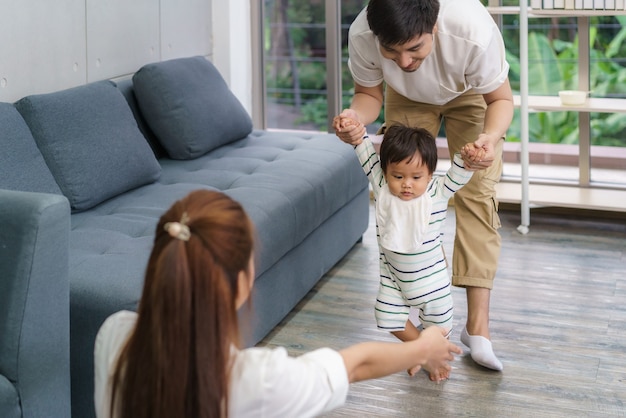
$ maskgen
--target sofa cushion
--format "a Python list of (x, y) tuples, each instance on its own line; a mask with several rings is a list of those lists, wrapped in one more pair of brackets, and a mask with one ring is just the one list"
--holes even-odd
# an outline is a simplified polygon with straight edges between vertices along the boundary
[(12, 104), (6, 103), (0, 103), (0, 150), (0, 189), (61, 194), (60, 190), (45, 162), (25, 121)]
[[(325, 222), (368, 188), (368, 183), (352, 148), (330, 134), (317, 134), (255, 131), (247, 137), (216, 149), (197, 159), (186, 161), (161, 158), (162, 174), (158, 181), (130, 193), (126, 193), (104, 202), (94, 209), (72, 215), (72, 227), (70, 244), (70, 275), (73, 307), (78, 304), (91, 310), (104, 309), (108, 314), (120, 309), (134, 309), (141, 293), (145, 268), (153, 242), (157, 221), (173, 202), (198, 189), (210, 189), (223, 191), (242, 204), (255, 226), (258, 241), (256, 273), (260, 276), (301, 243)], [(99, 306), (95, 306), (94, 296), (100, 300)], [(293, 281), (299, 280), (299, 275), (294, 275)], [(325, 242), (326, 248), (333, 245)]]
[(215, 67), (205, 58), (198, 56), (147, 64), (134, 74), (133, 81), (135, 93), (139, 107), (147, 122), (171, 158), (183, 160), (196, 158), (220, 146), (245, 137), (252, 131), (252, 120), (239, 101), (232, 93)]
[(70, 202), (73, 211), (86, 210), (109, 198), (154, 181), (160, 176), (160, 166), (150, 147), (139, 130), (128, 104), (119, 90), (110, 81), (102, 81), (52, 93), (25, 97), (16, 103), (17, 108), (30, 128), (38, 146), (60, 189)]
[(275, 132), (255, 130), (247, 137), (224, 146), (192, 161), (179, 161), (161, 158), (162, 176), (155, 185), (168, 185), (169, 195), (175, 195), (174, 190), (183, 187), (204, 188), (208, 186), (225, 192), (243, 205), (256, 227), (260, 246), (256, 249), (260, 260), (255, 269), (259, 276), (301, 242), (325, 221), (368, 186), (367, 179), (364, 175), (352, 147), (337, 139), (334, 134)]
[(167, 156), (165, 149), (161, 145), (153, 131), (151, 130), (139, 108), (134, 91), (132, 80), (132, 78), (120, 80), (115, 82), (118, 88), (124, 96), (137, 122), (139, 129), (146, 139), (153, 151), (156, 157), (159, 158)]

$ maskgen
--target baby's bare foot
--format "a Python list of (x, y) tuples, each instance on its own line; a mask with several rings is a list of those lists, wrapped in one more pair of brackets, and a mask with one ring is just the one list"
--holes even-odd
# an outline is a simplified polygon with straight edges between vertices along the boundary
[(434, 372), (429, 372), (429, 377), (431, 381), (439, 383), (440, 381), (444, 381), (448, 379), (449, 379), (450, 374), (449, 370), (442, 369)]
[(414, 376), (421, 368), (429, 375), (430, 380), (437, 383), (441, 381), (448, 380), (450, 375), (450, 371), (446, 369), (442, 369), (437, 371), (431, 372), (423, 367), (417, 366), (406, 371), (410, 376)]

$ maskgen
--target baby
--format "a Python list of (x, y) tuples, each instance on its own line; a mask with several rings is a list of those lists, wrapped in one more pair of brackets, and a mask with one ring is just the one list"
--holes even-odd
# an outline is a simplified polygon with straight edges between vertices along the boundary
[[(454, 155), (451, 167), (444, 176), (433, 176), (437, 163), (437, 149), (434, 137), (424, 129), (392, 124), (385, 131), (378, 155), (368, 135), (354, 148), (372, 187), (375, 203), (376, 226), (379, 249), (380, 282), (375, 307), (375, 315), (378, 328), (389, 331), (402, 341), (417, 339), (420, 332), (409, 318), (410, 311), (414, 310), (418, 314), (421, 327), (439, 326), (450, 332), (453, 318), (453, 302), (450, 289), (451, 285), (441, 240), (441, 228), (444, 223), (449, 199), (471, 179), (473, 172), (464, 168), (464, 162), (459, 153)], [(478, 160), (484, 156), (484, 150), (468, 144), (465, 152)], [(429, 370), (431, 381), (449, 377), (447, 371)], [(357, 122), (347, 118), (337, 121), (340, 127), (346, 127)]]

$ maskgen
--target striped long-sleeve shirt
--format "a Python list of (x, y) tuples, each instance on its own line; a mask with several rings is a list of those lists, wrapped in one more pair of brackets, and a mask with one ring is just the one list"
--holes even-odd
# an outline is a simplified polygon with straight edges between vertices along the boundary
[[(392, 331), (404, 329), (410, 307), (419, 307), (423, 326), (438, 325), (451, 328), (452, 312), (452, 299), (450, 293), (450, 281), (441, 241), (441, 228), (446, 218), (449, 199), (470, 180), (473, 172), (465, 169), (460, 154), (455, 154), (451, 167), (444, 176), (434, 176), (426, 191), (433, 202), (429, 221), (419, 249), (414, 253), (408, 254), (391, 251), (381, 246), (379, 238), (380, 256), (380, 285), (376, 305), (376, 317), (379, 328)], [(373, 189), (374, 197), (377, 198), (381, 189), (386, 183), (378, 156), (369, 138), (365, 138), (355, 149), (357, 155)]]

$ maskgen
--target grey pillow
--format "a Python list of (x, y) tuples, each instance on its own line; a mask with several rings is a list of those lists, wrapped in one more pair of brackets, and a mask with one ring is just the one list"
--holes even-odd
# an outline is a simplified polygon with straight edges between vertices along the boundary
[(74, 212), (88, 209), (105, 200), (127, 191), (155, 181), (160, 176), (160, 165), (142, 134), (122, 93), (110, 81), (102, 81), (52, 93), (28, 96), (18, 101), (15, 105), (28, 125), (43, 156), (62, 192), (68, 199)]
[(124, 96), (134, 116), (140, 130), (143, 135), (152, 149), (157, 159), (163, 157), (167, 156), (167, 154), (154, 134), (146, 122), (138, 106), (131, 79), (130, 78), (114, 82), (117, 86), (117, 87)]
[(183, 160), (196, 158), (216, 148), (247, 136), (252, 130), (251, 118), (238, 100), (229, 89), (226, 83), (212, 63), (200, 56), (147, 64), (134, 74), (133, 79), (134, 90), (139, 107), (146, 121), (170, 157)]
[(0, 161), (0, 189), (5, 189), (21, 191), (62, 194), (43, 158), (27, 125), (22, 117), (11, 103), (0, 103)]

